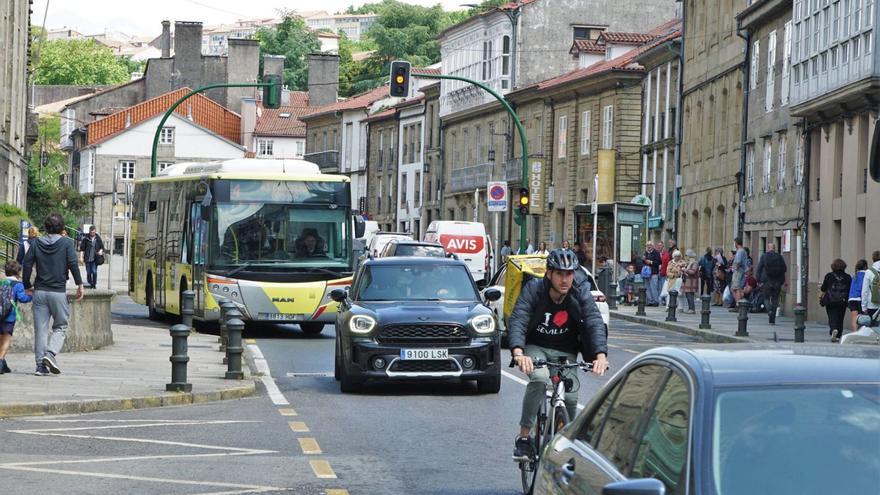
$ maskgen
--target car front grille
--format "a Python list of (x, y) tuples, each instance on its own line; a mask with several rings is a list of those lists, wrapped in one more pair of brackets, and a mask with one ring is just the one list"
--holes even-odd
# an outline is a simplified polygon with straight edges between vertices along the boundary
[(455, 372), (459, 369), (452, 360), (431, 360), (409, 361), (402, 361), (398, 360), (391, 365), (390, 372), (413, 373), (426, 373)]
[(392, 325), (384, 327), (377, 336), (377, 341), (382, 344), (458, 344), (465, 343), (469, 340), (469, 336), (463, 327), (455, 325), (446, 325), (432, 324), (430, 325)]

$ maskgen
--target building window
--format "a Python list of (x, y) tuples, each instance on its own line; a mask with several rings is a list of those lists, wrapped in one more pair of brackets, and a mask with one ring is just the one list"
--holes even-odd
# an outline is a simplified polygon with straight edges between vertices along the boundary
[(754, 167), (755, 163), (754, 150), (754, 144), (747, 145), (746, 170), (746, 196), (750, 197), (754, 195)]
[(792, 22), (788, 21), (785, 25), (784, 32), (783, 63), (782, 68), (781, 91), (781, 106), (787, 105), (789, 101), (791, 64), (792, 36)]
[(861, 26), (861, 16), (862, 0), (855, 0), (855, 8), (853, 18), (853, 25), (852, 32), (856, 33), (860, 30)]
[(804, 152), (803, 148), (804, 142), (804, 138), (802, 134), (799, 134), (796, 140), (794, 171), (794, 185), (801, 185), (803, 177), (804, 163)]
[(778, 154), (777, 175), (777, 189), (781, 191), (785, 189), (785, 179), (787, 167), (786, 159), (787, 137), (787, 133), (783, 132), (779, 134), (778, 146), (779, 146)]
[(844, 42), (840, 44), (841, 54), (841, 64), (845, 64), (848, 63), (849, 59), (849, 44), (848, 42)]
[(563, 115), (559, 117), (558, 126), (558, 143), (557, 158), (566, 158), (567, 152), (567, 116)]
[(407, 203), (407, 188), (408, 190), (407, 181), (407, 174), (403, 173), (401, 177), (400, 189), (401, 199), (401, 206), (404, 207)]
[(158, 172), (162, 172), (163, 171), (174, 164), (173, 162), (158, 162), (157, 165)]
[(415, 172), (414, 191), (413, 199), (416, 207), (420, 207), (422, 202), (421, 195), (421, 172)]
[(135, 161), (120, 161), (120, 174), (121, 180), (135, 180)]
[(871, 53), (872, 53), (872, 47), (873, 39), (872, 32), (867, 32), (864, 36), (864, 53), (867, 55)]
[(384, 131), (379, 131), (379, 144), (377, 156), (377, 170), (379, 171), (383, 170), (384, 160)]
[(160, 141), (159, 139), (160, 144), (174, 144), (174, 127), (163, 127), (160, 132)]
[(302, 158), (304, 154), (305, 142), (301, 140), (297, 140), (295, 144), (295, 152), (296, 158)]
[(772, 140), (768, 138), (764, 139), (763, 146), (764, 155), (763, 158), (763, 172), (762, 191), (767, 194), (771, 188), (770, 184), (772, 171)]
[(832, 42), (837, 40), (839, 35), (840, 11), (840, 6), (839, 2), (835, 2), (832, 7), (833, 17), (832, 21), (831, 38)]
[(853, 60), (857, 59), (860, 55), (860, 48), (861, 36), (857, 36), (852, 39), (851, 43), (852, 47), (852, 58)]
[[(510, 53), (511, 55), (510, 36), (503, 36), (502, 41), (502, 76), (506, 77), (510, 75)], [(502, 87), (506, 88), (506, 85)]]
[(749, 87), (753, 90), (757, 88), (757, 80), (759, 68), (760, 46), (760, 40), (756, 40), (753, 44), (753, 48), (751, 60), (750, 75), (750, 82)]
[(843, 22), (841, 26), (841, 31), (840, 35), (842, 38), (846, 38), (849, 32), (850, 23), (851, 15), (851, 0), (843, 0)]
[(581, 155), (585, 155), (589, 156), (591, 147), (591, 111), (585, 111), (582, 113), (581, 126), (581, 149), (580, 151)]
[(612, 149), (613, 145), (613, 105), (608, 105), (603, 108), (603, 126), (602, 145), (603, 149)]
[(273, 156), (274, 141), (267, 139), (258, 139), (257, 144), (258, 151), (257, 152), (258, 156)]
[(765, 105), (765, 111), (769, 112), (773, 110), (775, 90), (775, 61), (776, 43), (777, 41), (776, 30), (770, 32), (768, 37), (767, 60), (766, 82)]

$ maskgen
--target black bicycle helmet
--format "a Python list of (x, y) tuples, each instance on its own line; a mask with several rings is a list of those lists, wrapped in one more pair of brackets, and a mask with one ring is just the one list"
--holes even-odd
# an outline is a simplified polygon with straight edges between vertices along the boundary
[(570, 271), (576, 271), (580, 266), (576, 255), (572, 250), (564, 249), (555, 249), (549, 253), (547, 260), (547, 269)]

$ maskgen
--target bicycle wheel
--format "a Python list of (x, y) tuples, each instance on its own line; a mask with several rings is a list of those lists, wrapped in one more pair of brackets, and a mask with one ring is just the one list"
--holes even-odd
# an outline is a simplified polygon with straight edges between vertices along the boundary
[(548, 443), (552, 437), (566, 426), (569, 422), (569, 416), (566, 407), (559, 405), (554, 408), (553, 423), (548, 430), (552, 430), (547, 441)]
[(534, 440), (534, 448), (535, 455), (528, 461), (519, 462), (523, 491), (524, 495), (531, 495), (533, 490), (540, 458), (541, 449), (544, 445), (545, 426), (547, 418), (546, 413), (546, 402), (543, 401), (537, 415), (535, 424), (532, 429), (531, 435)]

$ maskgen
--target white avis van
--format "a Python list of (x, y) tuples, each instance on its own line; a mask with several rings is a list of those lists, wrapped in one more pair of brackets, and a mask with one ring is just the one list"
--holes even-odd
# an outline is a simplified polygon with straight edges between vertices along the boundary
[(476, 222), (452, 221), (434, 221), (429, 226), (423, 241), (441, 244), (447, 252), (456, 254), (460, 259), (466, 263), (475, 281), (481, 286), (485, 284), (491, 275), (491, 261), (493, 254), (491, 242), (484, 224)]

